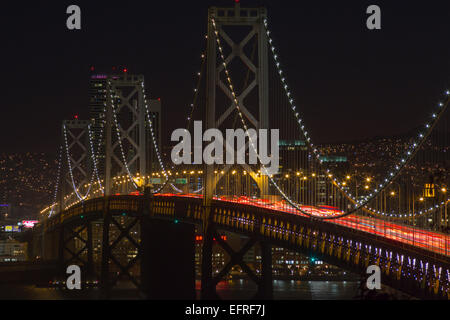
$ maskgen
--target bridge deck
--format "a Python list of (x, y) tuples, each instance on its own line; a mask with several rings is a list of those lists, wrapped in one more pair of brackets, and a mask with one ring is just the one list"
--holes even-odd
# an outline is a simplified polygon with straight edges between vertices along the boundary
[[(450, 257), (450, 235), (395, 223), (375, 218), (351, 215), (335, 220), (325, 220), (324, 223), (332, 223), (383, 237), (388, 239), (397, 241)], [(283, 201), (279, 201), (271, 202), (267, 200), (255, 199), (251, 199), (246, 197), (232, 198), (220, 197), (217, 200), (269, 209), (290, 214), (300, 215), (306, 217), (293, 207)], [(318, 214), (322, 216), (339, 214), (341, 212), (336, 209), (331, 207), (320, 207), (302, 206), (306, 212)], [(187, 195), (165, 194), (161, 196), (172, 196), (195, 198), (202, 198), (202, 195)]]

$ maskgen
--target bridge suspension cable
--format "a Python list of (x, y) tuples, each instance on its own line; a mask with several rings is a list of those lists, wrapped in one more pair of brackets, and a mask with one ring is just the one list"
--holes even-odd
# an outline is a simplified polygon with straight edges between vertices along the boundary
[(114, 95), (113, 97), (110, 87), (111, 89), (111, 83), (109, 79), (108, 81), (108, 88), (110, 99), (111, 107), (113, 118), (114, 123), (116, 128), (116, 133), (120, 150), (122, 159), (121, 159), (129, 178), (133, 185), (137, 191), (138, 187), (135, 181), (135, 177), (131, 174), (125, 154), (122, 142), (121, 132), (121, 128), (118, 122), (117, 117), (116, 111), (114, 105)]
[(169, 180), (169, 176), (166, 171), (158, 146), (154, 132), (147, 101), (145, 93), (144, 83), (142, 81), (142, 85), (141, 88), (143, 93), (145, 108), (147, 120), (149, 125), (152, 142), (153, 145), (158, 159), (159, 164), (162, 170), (165, 177), (165, 181), (162, 185), (161, 187), (154, 191), (152, 192), (156, 194), (160, 192), (165, 186)]
[[(342, 185), (331, 172), (329, 169), (327, 169), (328, 177), (333, 185), (351, 201), (355, 207), (349, 211), (340, 215), (331, 217), (322, 217), (322, 219), (336, 219), (353, 213), (367, 206), (369, 202), (379, 195), (385, 189), (389, 186), (392, 182), (409, 163), (429, 136), (439, 120), (446, 110), (449, 103), (449, 97), (450, 93), (447, 89), (445, 93), (447, 99), (443, 102), (439, 102), (437, 110), (431, 115), (431, 119), (425, 124), (425, 132), (421, 131), (416, 139), (408, 148), (405, 154), (389, 172), (380, 184), (368, 195), (359, 200), (350, 193), (346, 192)], [(305, 138), (307, 146), (313, 154), (312, 158), (321, 165), (323, 164), (322, 155), (318, 147), (314, 146), (298, 111), (293, 97), (287, 83), (286, 77), (281, 67), (280, 61), (272, 40), (268, 26), (267, 18), (263, 20), (273, 58), (283, 87), (290, 106), (291, 110), (302, 133)], [(271, 179), (283, 198), (300, 211), (302, 211), (297, 204), (288, 197), (275, 182)], [(380, 211), (372, 211), (379, 214), (384, 215)]]
[(58, 157), (57, 155), (58, 162), (57, 175), (56, 180), (53, 197), (53, 200), (48, 217), (51, 217), (53, 214), (56, 204), (57, 200), (56, 202), (59, 186), (61, 173), (62, 159), (63, 147), (62, 144), (59, 148)]
[[(101, 143), (103, 135), (104, 129), (105, 120), (103, 120), (103, 126), (101, 126), (101, 128), (98, 139), (97, 140), (97, 153), (95, 152), (94, 144), (94, 140), (91, 133), (91, 131), (88, 127), (89, 140), (91, 152), (91, 155), (93, 163), (94, 172), (97, 179), (98, 184), (103, 195), (105, 191), (103, 186), (102, 185), (100, 177), (98, 171), (98, 161), (97, 154), (98, 154), (100, 153), (101, 149)], [(104, 115), (106, 111), (104, 107), (103, 119), (104, 119)]]
[[(224, 68), (229, 89), (233, 98), (232, 100), (235, 106), (237, 112), (241, 120), (243, 126), (246, 131), (248, 131), (248, 127), (246, 123), (245, 119), (241, 111), (235, 90), (232, 82), (231, 77), (224, 54), (224, 52), (214, 18), (212, 18), (212, 24), (214, 28), (214, 32), (216, 36), (216, 41), (218, 45), (219, 53), (222, 60), (222, 64)], [(329, 219), (336, 218), (336, 216), (330, 217), (319, 217), (307, 212), (301, 208), (286, 195), (283, 191), (278, 185), (268, 171), (264, 164), (261, 163), (261, 167), (264, 172), (266, 176), (268, 176), (271, 183), (276, 187), (278, 191), (283, 197), (287, 201), (299, 211), (303, 214), (310, 217), (322, 219)], [(254, 141), (253, 142), (253, 138), (250, 134), (248, 135), (250, 144), (257, 158), (261, 161), (260, 157), (257, 151), (257, 148)]]
[(203, 52), (201, 55), (201, 61), (200, 70), (197, 74), (197, 83), (194, 89), (194, 93), (193, 95), (192, 102), (189, 107), (190, 107), (190, 111), (188, 116), (186, 128), (189, 132), (195, 110), (197, 106), (200, 93), (202, 79), (203, 79), (204, 70), (205, 66), (206, 56)]
[[(191, 125), (194, 118), (194, 114), (198, 106), (200, 97), (202, 90), (202, 81), (204, 76), (204, 72), (206, 63), (206, 54), (202, 51), (200, 58), (201, 59), (199, 71), (195, 75), (197, 80), (193, 90), (192, 100), (188, 107), (189, 109), (188, 115), (186, 119), (186, 130), (188, 131), (191, 129)], [(172, 183), (171, 188), (178, 193), (183, 193), (184, 191), (178, 188)], [(199, 193), (203, 190), (203, 186), (201, 188), (192, 192), (193, 193)], [(175, 170), (175, 164), (172, 163), (170, 167), (172, 171)], [(205, 35), (205, 39), (207, 40), (207, 35)]]
[[(65, 146), (66, 151), (69, 174), (70, 175), (73, 188), (74, 191), (80, 201), (84, 201), (88, 196), (91, 190), (95, 177), (95, 172), (92, 172), (91, 178), (89, 184), (88, 183), (88, 188), (84, 196), (80, 195), (78, 188), (78, 187), (75, 182), (72, 167), (71, 158), (69, 150), (69, 147), (67, 135), (67, 129), (64, 123), (63, 128), (63, 130)], [(88, 132), (90, 132), (90, 125), (88, 125)]]
[[(104, 131), (105, 120), (103, 120), (103, 125), (96, 140), (89, 126), (87, 131), (89, 140), (89, 145), (90, 155), (93, 166), (93, 173), (97, 179), (97, 183), (99, 187), (96, 191), (92, 191), (92, 187), (94, 186), (93, 180), (89, 183), (90, 191), (84, 200), (89, 199), (92, 192), (96, 193), (100, 191), (104, 194), (104, 188), (102, 184), (102, 181), (98, 172), (98, 159), (97, 154), (99, 154), (101, 150), (102, 143), (101, 143)], [(69, 199), (76, 194), (75, 190), (66, 196), (66, 199)], [(82, 200), (80, 199), (66, 206), (66, 208), (72, 206)], [(100, 118), (104, 118), (104, 114), (106, 111), (106, 106), (104, 106), (103, 114)], [(97, 151), (94, 150), (97, 149)]]

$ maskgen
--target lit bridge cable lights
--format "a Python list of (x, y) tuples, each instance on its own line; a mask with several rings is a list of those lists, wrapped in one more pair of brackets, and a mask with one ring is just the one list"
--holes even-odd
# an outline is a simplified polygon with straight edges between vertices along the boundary
[[(188, 116), (186, 120), (187, 124), (186, 125), (186, 130), (190, 129), (193, 119), (194, 113), (198, 105), (198, 101), (201, 90), (201, 82), (203, 78), (206, 61), (206, 54), (202, 53), (200, 56), (201, 62), (200, 67), (200, 71), (197, 72), (195, 76), (197, 80), (197, 82), (193, 90), (193, 96), (192, 101), (189, 105), (189, 110)], [(183, 193), (183, 191), (179, 189), (175, 186), (171, 184), (172, 189), (179, 193)], [(203, 187), (193, 192), (194, 193), (199, 193), (203, 191)], [(172, 171), (175, 169), (175, 165), (172, 163), (170, 167)], [(205, 35), (205, 39), (207, 40), (209, 36)], [(163, 189), (161, 188), (159, 192)], [(167, 182), (163, 186), (164, 186)]]
[[(104, 195), (104, 189), (102, 185), (100, 177), (98, 171), (98, 160), (96, 155), (100, 153), (101, 149), (101, 142), (103, 135), (105, 121), (103, 119), (103, 126), (101, 126), (100, 134), (99, 135), (97, 145), (97, 153), (95, 152), (94, 145), (94, 140), (91, 133), (90, 127), (88, 127), (89, 140), (91, 152), (91, 155), (93, 163), (94, 172), (97, 179), (97, 181), (102, 192)], [(106, 111), (104, 108), (104, 110), (103, 117)]]
[[(328, 219), (333, 219), (345, 216), (353, 213), (360, 209), (366, 207), (368, 203), (379, 195), (382, 191), (388, 187), (395, 178), (399, 175), (402, 170), (412, 159), (430, 134), (440, 118), (447, 108), (450, 100), (450, 90), (445, 91), (446, 98), (445, 102), (439, 102), (437, 111), (431, 114), (431, 119), (425, 125), (425, 132), (419, 133), (418, 138), (407, 148), (406, 155), (400, 159), (393, 169), (391, 169), (382, 183), (367, 196), (364, 197), (362, 201), (355, 198), (344, 190), (343, 185), (334, 176), (329, 177), (331, 181), (347, 198), (353, 202), (355, 208), (337, 217), (331, 217)], [(288, 85), (277, 54), (268, 27), (267, 19), (264, 19), (264, 23), (268, 40), (275, 64), (288, 100), (299, 127), (305, 137), (308, 147), (314, 154), (314, 158), (319, 164), (323, 163), (319, 150), (315, 148), (303, 124), (303, 120), (299, 115), (298, 111)], [(285, 199), (292, 205), (298, 209), (300, 208), (277, 187)], [(389, 214), (381, 212), (370, 210), (372, 213), (386, 216)], [(326, 173), (332, 173), (328, 168)]]
[(57, 176), (56, 180), (55, 187), (52, 204), (50, 208), (50, 212), (48, 216), (49, 217), (51, 217), (53, 215), (56, 204), (56, 202), (58, 191), (60, 180), (61, 171), (62, 161), (63, 146), (62, 145), (59, 147), (58, 158), (58, 163)]
[[(66, 125), (63, 125), (63, 129), (64, 139), (66, 151), (68, 167), (71, 180), (74, 191), (80, 201), (84, 201), (88, 196), (91, 190), (92, 185), (95, 178), (95, 174), (96, 173), (92, 172), (90, 183), (88, 185), (88, 189), (85, 194), (84, 196), (80, 195), (78, 188), (78, 187), (75, 182), (73, 174), (71, 156), (70, 156), (68, 140), (67, 135), (67, 130)], [(88, 125), (88, 132), (90, 129), (90, 125)]]
[[(216, 42), (217, 42), (220, 55), (226, 76), (229, 88), (231, 92), (233, 98), (232, 100), (234, 104), (243, 126), (246, 131), (248, 131), (248, 127), (244, 118), (242, 114), (234, 87), (232, 83), (231, 76), (229, 72), (221, 43), (215, 21), (216, 20), (212, 19), (212, 23), (216, 37)], [(267, 168), (261, 163), (262, 170), (263, 170), (270, 180), (270, 181), (277, 189), (280, 194), (293, 206), (299, 211), (305, 215), (311, 217), (322, 219), (332, 219), (332, 217), (318, 217), (309, 213), (301, 208), (286, 195), (274, 180), (267, 170)], [(249, 137), (249, 141), (252, 148), (258, 159), (261, 160), (254, 142), (250, 134)]]
[(108, 81), (108, 87), (111, 106), (114, 123), (116, 128), (116, 132), (119, 146), (122, 158), (123, 164), (124, 165), (128, 175), (135, 189), (137, 190), (138, 188), (137, 184), (135, 182), (135, 177), (131, 174), (125, 155), (122, 142), (122, 138), (120, 132), (120, 127), (118, 122), (115, 108), (113, 99), (114, 99), (113, 95), (111, 93), (111, 83), (112, 82)]
[(154, 133), (152, 121), (150, 115), (148, 104), (146, 98), (145, 92), (144, 83), (142, 83), (141, 86), (143, 94), (145, 107), (146, 115), (148, 122), (153, 145), (156, 152), (156, 153), (158, 160), (160, 166), (163, 171), (163, 174), (165, 178), (165, 181), (160, 188), (159, 188), (155, 191), (152, 193), (158, 193), (164, 188), (167, 183), (169, 179), (169, 176), (166, 171), (164, 164), (162, 160), (161, 154), (159, 150), (157, 141)]
[[(216, 42), (217, 42), (220, 55), (226, 76), (229, 88), (231, 92), (233, 98), (232, 100), (234, 104), (243, 126), (245, 130), (248, 130), (248, 127), (242, 114), (238, 99), (233, 86), (231, 78), (224, 55), (223, 50), (219, 36), (219, 33), (217, 29), (216, 24), (214, 19), (212, 19), (212, 23), (216, 37)], [(287, 201), (299, 211), (305, 215), (311, 217), (322, 219), (330, 219), (337, 218), (341, 216), (325, 217), (319, 217), (308, 212), (304, 210), (288, 197), (278, 185), (273, 178), (268, 172), (266, 167), (262, 163), (261, 165), (262, 169), (268, 177), (270, 181), (276, 188), (286, 201)], [(249, 139), (250, 144), (258, 159), (261, 160), (254, 142), (250, 134)]]

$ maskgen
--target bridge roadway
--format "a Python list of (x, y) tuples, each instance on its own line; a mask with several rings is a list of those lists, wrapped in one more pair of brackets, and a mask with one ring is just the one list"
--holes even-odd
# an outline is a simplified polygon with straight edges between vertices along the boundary
[[(389, 222), (376, 218), (351, 215), (335, 220), (328, 220), (327, 223), (333, 223), (357, 230), (379, 235), (379, 236), (422, 248), (437, 253), (448, 256), (450, 255), (450, 235), (432, 231), (425, 230), (396, 223)], [(228, 201), (245, 204), (269, 208), (278, 211), (307, 217), (284, 201), (274, 202), (270, 202), (263, 200), (254, 200), (244, 197), (236, 199), (229, 199), (223, 198), (222, 201)], [(299, 206), (306, 212), (323, 217), (341, 214), (342, 212), (332, 207), (325, 206), (321, 207), (303, 206)]]
[[(211, 205), (214, 223), (221, 229), (263, 239), (273, 245), (283, 247), (307, 254), (311, 254), (328, 262), (362, 274), (364, 273), (368, 265), (375, 264), (379, 265), (383, 273), (382, 282), (419, 297), (434, 297), (450, 299), (450, 277), (449, 236), (441, 233), (414, 228), (373, 218), (357, 216), (350, 216), (334, 220), (319, 220), (308, 217), (282, 202), (272, 202), (244, 197), (228, 198), (214, 198)], [(146, 213), (158, 219), (175, 221), (192, 224), (202, 225), (205, 210), (201, 196), (191, 195), (160, 194), (152, 197), (145, 202), (145, 196), (119, 195), (88, 200), (50, 218), (38, 227), (48, 232), (55, 230), (61, 225), (81, 225), (88, 220), (101, 219), (106, 211), (113, 215), (120, 215), (125, 212), (131, 216)], [(332, 215), (338, 213), (337, 209), (330, 207), (304, 207), (305, 210), (315, 211), (321, 215)], [(150, 208), (142, 210), (150, 203)]]

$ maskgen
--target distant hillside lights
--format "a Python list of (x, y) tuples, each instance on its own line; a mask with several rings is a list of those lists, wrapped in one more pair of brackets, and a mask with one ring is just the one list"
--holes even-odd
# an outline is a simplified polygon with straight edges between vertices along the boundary
[[(260, 163), (265, 166), (265, 170), (261, 170), (261, 174), (266, 175), (274, 175), (278, 173), (279, 167), (279, 129), (274, 129), (270, 130), (270, 155), (268, 149), (268, 129), (250, 129), (246, 131), (242, 129), (226, 129), (225, 163), (230, 165), (237, 164), (256, 164)], [(202, 121), (194, 121), (194, 141), (193, 146), (194, 150), (193, 154), (194, 158), (192, 163), (191, 141), (192, 141), (190, 132), (185, 129), (176, 129), (172, 134), (171, 141), (180, 142), (172, 149), (171, 158), (174, 164), (203, 164), (203, 160), (206, 165), (219, 164), (224, 164), (224, 138), (220, 129), (209, 129), (202, 133)], [(248, 149), (248, 163), (246, 163), (246, 137), (248, 137), (249, 144)], [(211, 142), (207, 145), (203, 151), (203, 142)], [(237, 146), (234, 142), (237, 141)]]

